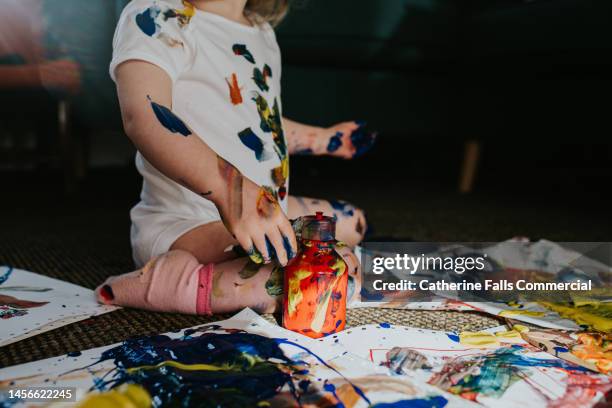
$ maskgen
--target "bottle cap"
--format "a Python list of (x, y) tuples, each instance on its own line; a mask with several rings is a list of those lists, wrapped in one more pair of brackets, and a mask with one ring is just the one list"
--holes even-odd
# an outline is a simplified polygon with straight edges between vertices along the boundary
[(318, 212), (314, 215), (312, 215), (301, 217), (301, 231), (300, 233), (301, 239), (323, 241), (331, 241), (335, 240), (335, 233), (336, 221), (334, 217), (324, 216), (322, 212)]

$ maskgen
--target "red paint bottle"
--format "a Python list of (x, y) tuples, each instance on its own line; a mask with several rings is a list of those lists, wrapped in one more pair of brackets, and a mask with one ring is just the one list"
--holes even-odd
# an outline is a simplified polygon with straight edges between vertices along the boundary
[(283, 327), (313, 338), (317, 338), (343, 330), (346, 322), (346, 311), (348, 275), (347, 265), (335, 250), (336, 243), (335, 236), (335, 219), (325, 216), (320, 211), (313, 216), (305, 216), (298, 221), (297, 232), (300, 243), (300, 249), (297, 256), (286, 266), (284, 276)]

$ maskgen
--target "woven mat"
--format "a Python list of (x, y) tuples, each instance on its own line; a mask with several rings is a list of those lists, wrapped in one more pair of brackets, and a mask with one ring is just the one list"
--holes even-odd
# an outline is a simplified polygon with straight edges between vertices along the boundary
[[(71, 225), (65, 225), (66, 235), (56, 236), (52, 235), (36, 236), (20, 234), (16, 231), (0, 233), (0, 263), (61, 279), (93, 289), (108, 276), (128, 272), (132, 268), (128, 243), (117, 239), (117, 233), (110, 231), (90, 236), (80, 236), (76, 233), (70, 234)], [(198, 316), (148, 312), (129, 309), (123, 309), (56, 329), (28, 339), (0, 348), (0, 367), (10, 366), (81, 350), (117, 343), (129, 337), (167, 332), (227, 318), (232, 315)], [(350, 309), (347, 319), (347, 326), (351, 327), (370, 323), (385, 322), (422, 328), (459, 331), (464, 330), (479, 330), (499, 325), (499, 321), (489, 316), (473, 313), (371, 309)], [(276, 322), (273, 315), (263, 315), (268, 321)], [(64, 237), (71, 236), (71, 240)]]

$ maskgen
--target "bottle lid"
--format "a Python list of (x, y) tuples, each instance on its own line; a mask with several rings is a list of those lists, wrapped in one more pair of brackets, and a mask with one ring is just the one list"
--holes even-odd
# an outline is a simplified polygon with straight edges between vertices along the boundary
[(300, 233), (301, 239), (323, 241), (331, 241), (335, 240), (335, 235), (336, 221), (334, 217), (324, 216), (322, 212), (315, 212), (317, 214), (301, 217), (301, 229)]

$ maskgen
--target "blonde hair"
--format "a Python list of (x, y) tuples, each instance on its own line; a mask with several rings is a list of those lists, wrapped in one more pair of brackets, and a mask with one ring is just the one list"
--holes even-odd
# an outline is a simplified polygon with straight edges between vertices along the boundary
[(245, 14), (250, 18), (258, 22), (267, 22), (271, 25), (274, 26), (278, 25), (287, 13), (289, 5), (289, 0), (247, 0), (245, 8)]

